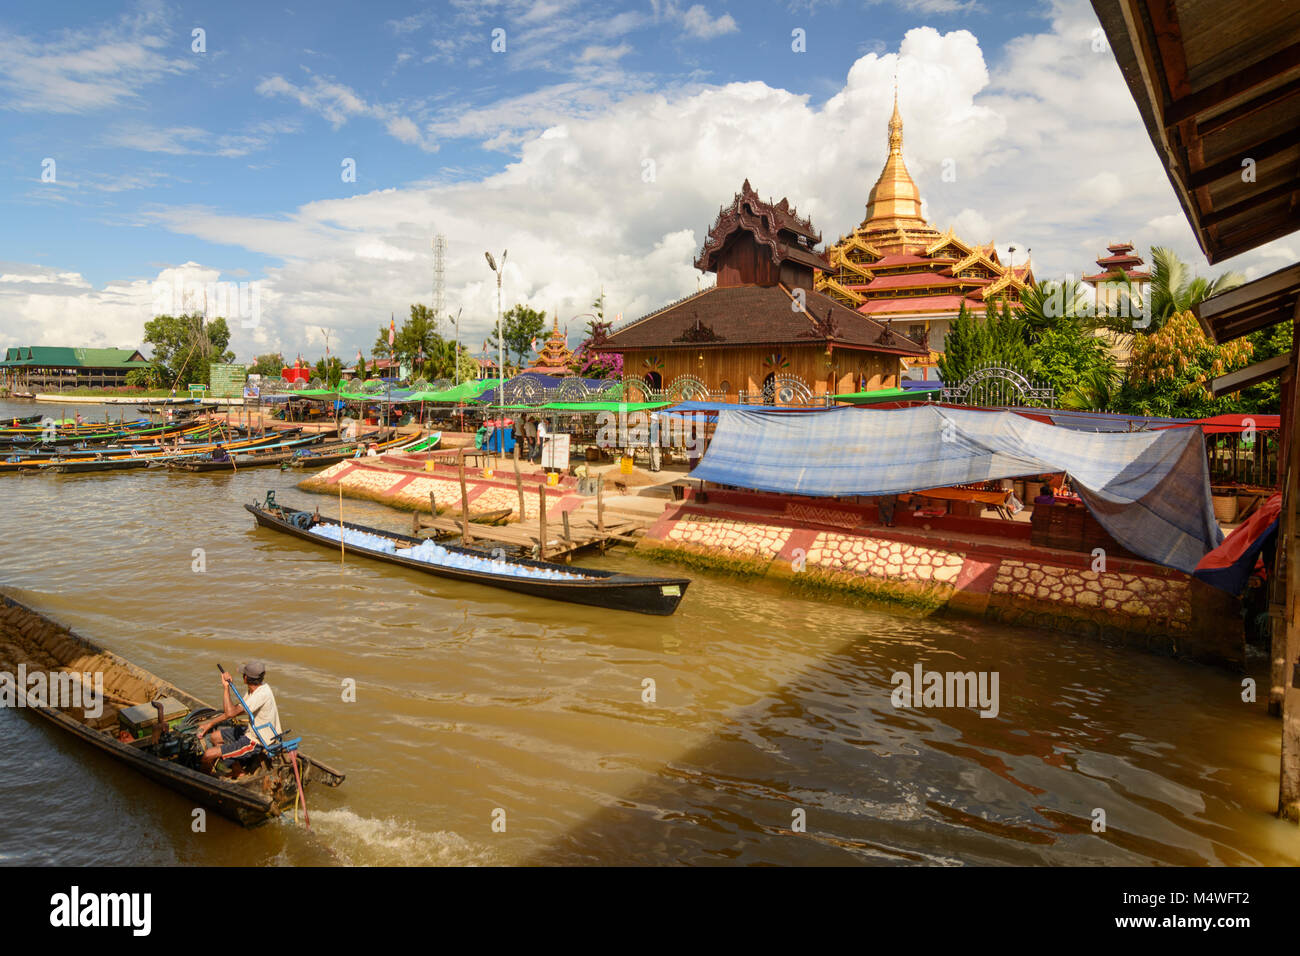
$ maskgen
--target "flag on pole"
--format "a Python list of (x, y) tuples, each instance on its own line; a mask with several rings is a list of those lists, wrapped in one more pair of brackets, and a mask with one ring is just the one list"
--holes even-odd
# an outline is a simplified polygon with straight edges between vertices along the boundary
[(530, 348), (535, 351), (538, 351), (538, 339), (534, 338), (530, 340)]
[(390, 326), (388, 338), (390, 349), (395, 345), (395, 337), (396, 333), (395, 326), (395, 319), (390, 316)]

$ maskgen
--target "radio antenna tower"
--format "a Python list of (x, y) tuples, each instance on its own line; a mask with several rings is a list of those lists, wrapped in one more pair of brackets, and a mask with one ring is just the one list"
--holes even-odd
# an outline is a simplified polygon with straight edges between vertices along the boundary
[(433, 291), (435, 323), (439, 322), (445, 313), (445, 276), (446, 236), (438, 233), (433, 240), (434, 264), (434, 280)]

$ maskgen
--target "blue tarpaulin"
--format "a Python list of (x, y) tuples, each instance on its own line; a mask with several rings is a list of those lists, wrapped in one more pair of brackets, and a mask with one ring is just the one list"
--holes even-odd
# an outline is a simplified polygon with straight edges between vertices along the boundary
[(1089, 433), (1040, 423), (1010, 412), (986, 412), (930, 405), (881, 411), (844, 407), (809, 414), (720, 408), (715, 436), (692, 477), (744, 488), (813, 496), (844, 496), (897, 494), (1003, 478), (1065, 472), (1089, 509), (1116, 541), (1138, 556), (1191, 573), (1203, 556), (1224, 537), (1214, 516), (1203, 435), (1196, 427), (1132, 433)]

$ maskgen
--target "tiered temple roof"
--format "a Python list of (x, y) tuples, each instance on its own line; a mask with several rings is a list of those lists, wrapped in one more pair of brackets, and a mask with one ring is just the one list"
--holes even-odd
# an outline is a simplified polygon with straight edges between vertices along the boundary
[(867, 316), (905, 319), (948, 318), (956, 315), (963, 305), (972, 313), (984, 314), (987, 304), (997, 298), (1018, 301), (1021, 290), (1033, 282), (1032, 265), (1008, 266), (1001, 263), (993, 243), (973, 245), (957, 237), (951, 229), (941, 233), (923, 217), (919, 191), (902, 158), (903, 126), (896, 95), (889, 127), (889, 150), (885, 165), (868, 198), (864, 221), (852, 232), (827, 249), (830, 268), (821, 272), (816, 279), (816, 289)]
[(761, 200), (747, 179), (729, 206), (720, 210), (695, 263), (698, 270), (717, 273), (717, 285), (646, 315), (612, 332), (600, 351), (642, 348), (688, 349), (704, 347), (727, 348), (776, 344), (834, 346), (915, 357), (926, 349), (896, 331), (886, 322), (864, 315), (813, 289), (815, 270), (829, 268), (830, 262), (815, 248), (822, 238), (807, 219), (799, 217), (786, 198), (774, 203)]
[(1130, 243), (1114, 243), (1107, 246), (1108, 255), (1099, 258), (1096, 262), (1100, 270), (1097, 274), (1081, 276), (1083, 281), (1093, 283), (1119, 278), (1121, 275), (1135, 281), (1149, 281), (1150, 273), (1140, 268), (1145, 264), (1142, 258), (1134, 254), (1134, 245)]
[(556, 376), (573, 374), (569, 364), (572, 358), (572, 352), (567, 348), (566, 337), (558, 328), (558, 314), (553, 321), (553, 328), (533, 365), (523, 371)]
[(730, 205), (721, 209), (694, 264), (698, 270), (717, 273), (719, 287), (754, 284), (768, 286), (782, 283), (790, 287), (812, 288), (814, 271), (827, 268), (829, 263), (824, 254), (814, 249), (823, 239), (808, 219), (799, 217), (786, 197), (775, 203), (762, 201), (747, 179)]

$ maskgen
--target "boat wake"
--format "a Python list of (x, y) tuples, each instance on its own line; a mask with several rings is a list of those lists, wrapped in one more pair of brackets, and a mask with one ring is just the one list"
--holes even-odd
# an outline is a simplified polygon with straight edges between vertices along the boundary
[(493, 855), (487, 848), (473, 844), (452, 831), (425, 831), (415, 828), (408, 822), (394, 818), (378, 819), (363, 817), (345, 808), (311, 812), (312, 828), (318, 838), (326, 844), (342, 864), (353, 866), (457, 866), (490, 865), (494, 863)]

